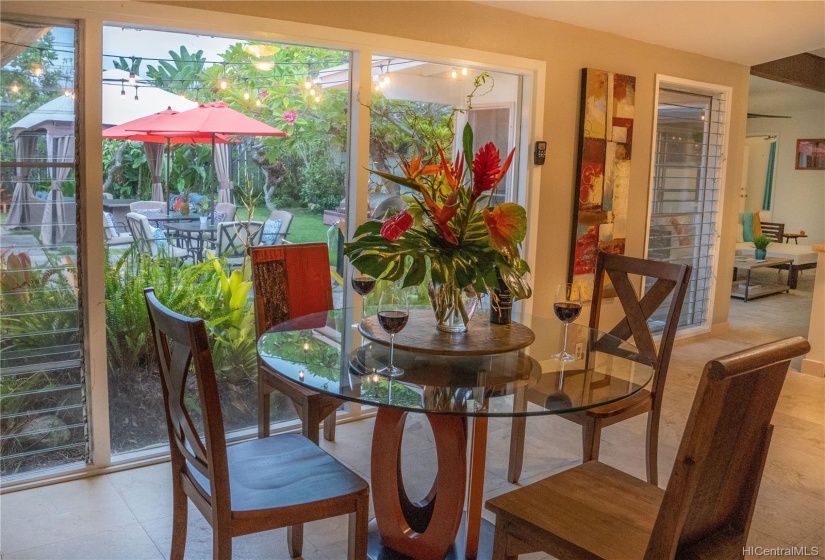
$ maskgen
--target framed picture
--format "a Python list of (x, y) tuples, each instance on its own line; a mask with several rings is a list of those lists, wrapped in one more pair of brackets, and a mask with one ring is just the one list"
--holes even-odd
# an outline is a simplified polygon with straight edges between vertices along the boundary
[(796, 147), (796, 163), (795, 168), (798, 170), (825, 170), (825, 139), (798, 139)]
[[(594, 286), (596, 259), (600, 251), (625, 254), (627, 214), (635, 103), (635, 77), (588, 68), (582, 71), (577, 171), (573, 212), (573, 228), (567, 280), (581, 287), (583, 301), (591, 301)], [(608, 280), (605, 287), (605, 295), (610, 298), (614, 292)]]

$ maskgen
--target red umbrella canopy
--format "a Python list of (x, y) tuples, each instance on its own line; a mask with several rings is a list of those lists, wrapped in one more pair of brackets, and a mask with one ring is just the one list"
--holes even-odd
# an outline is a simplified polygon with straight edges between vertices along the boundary
[(155, 134), (162, 134), (170, 132), (185, 135), (201, 133), (252, 136), (272, 136), (287, 137), (286, 133), (230, 108), (227, 103), (218, 101), (202, 104), (195, 108), (177, 114), (160, 116), (155, 122), (155, 127), (145, 131)]
[[(147, 132), (157, 127), (157, 123), (159, 119), (179, 114), (171, 108), (163, 111), (142, 117), (104, 130), (102, 136), (109, 139), (128, 140), (153, 143), (162, 143), (185, 144), (200, 143), (207, 144), (212, 142), (212, 133), (187, 133), (183, 134), (159, 132), (151, 134)], [(225, 143), (233, 141), (224, 135), (216, 134), (215, 143)]]

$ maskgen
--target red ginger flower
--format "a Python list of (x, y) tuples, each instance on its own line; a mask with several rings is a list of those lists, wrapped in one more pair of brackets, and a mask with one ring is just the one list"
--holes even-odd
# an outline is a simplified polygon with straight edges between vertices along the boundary
[(380, 231), (381, 236), (390, 241), (393, 242), (397, 241), (413, 224), (413, 218), (406, 210), (397, 214), (391, 218), (385, 221)]
[(498, 185), (510, 166), (514, 155), (515, 149), (511, 151), (503, 165), (501, 165), (500, 154), (491, 141), (478, 150), (473, 160), (473, 186), (472, 201), (478, 199), (484, 192), (494, 190)]

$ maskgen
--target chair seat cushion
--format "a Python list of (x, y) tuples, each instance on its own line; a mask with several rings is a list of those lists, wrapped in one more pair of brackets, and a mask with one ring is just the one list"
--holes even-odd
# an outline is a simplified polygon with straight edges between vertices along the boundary
[[(581, 551), (586, 551), (600, 558), (628, 560), (643, 559), (664, 494), (664, 490), (597, 461), (591, 461), (489, 500), (486, 507), (497, 515), (511, 518), (528, 527), (531, 538), (528, 544), (537, 545), (535, 536), (545, 534), (549, 537), (542, 542), (554, 541), (561, 551), (579, 551), (579, 556), (586, 557)], [(519, 538), (517, 525), (512, 535)], [(554, 549), (542, 548), (552, 555)], [(539, 546), (531, 546), (531, 550), (538, 550)], [(592, 526), (592, 531), (582, 530)]]
[[(254, 439), (227, 447), (232, 512), (251, 512), (321, 501), (360, 492), (368, 488), (367, 482), (303, 436), (295, 434), (284, 434), (261, 439)], [(198, 475), (200, 482), (208, 490), (208, 482)]]

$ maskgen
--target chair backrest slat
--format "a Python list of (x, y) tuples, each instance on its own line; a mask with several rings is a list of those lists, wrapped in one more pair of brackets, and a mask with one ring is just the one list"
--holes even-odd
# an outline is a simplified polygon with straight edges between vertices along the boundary
[(761, 222), (761, 228), (763, 234), (768, 236), (775, 242), (779, 243), (783, 243), (783, 239), (785, 224), (783, 223)]
[[(655, 396), (663, 390), (668, 365), (681, 311), (688, 285), (691, 269), (689, 265), (660, 262), (600, 252), (597, 260), (590, 320), (590, 327), (599, 328), (602, 301), (606, 298), (605, 279), (610, 280), (621, 303), (625, 316), (609, 333), (619, 339), (629, 341), (632, 337), (634, 345), (654, 364), (654, 378), (650, 391)], [(648, 320), (669, 296), (668, 313), (657, 351)], [(629, 275), (642, 277), (655, 278), (657, 282), (639, 299)]]
[(811, 348), (803, 337), (794, 337), (753, 348), (714, 360), (706, 365), (687, 423), (674, 467), (653, 531), (646, 555), (647, 560), (668, 558), (721, 531), (733, 532), (741, 535), (742, 545), (751, 520), (772, 429), (770, 423), (791, 359), (807, 352)]
[[(156, 297), (152, 288), (147, 288), (144, 292), (148, 311), (152, 338), (154, 342), (158, 361), (172, 457), (177, 471), (186, 476), (197, 487), (201, 487), (197, 477), (193, 476), (190, 469), (194, 469), (210, 480), (211, 488), (202, 493), (220, 500), (228, 500), (228, 488), (217, 488), (216, 484), (227, 484), (228, 473), (224, 427), (217, 384), (204, 322), (175, 313), (161, 304)], [(199, 411), (203, 420), (205, 441), (199, 436), (187, 401), (184, 397), (188, 375), (193, 368), (197, 382)]]
[(263, 223), (258, 221), (251, 221), (249, 222), (221, 222), (218, 226), (218, 256), (223, 256), (229, 258), (245, 257), (247, 247), (259, 245), (262, 233)]
[(332, 309), (332, 294), (328, 247), (323, 243), (308, 243), (275, 246), (251, 247), (252, 275), (255, 304), (256, 331), (259, 335), (276, 325), (295, 317)]

